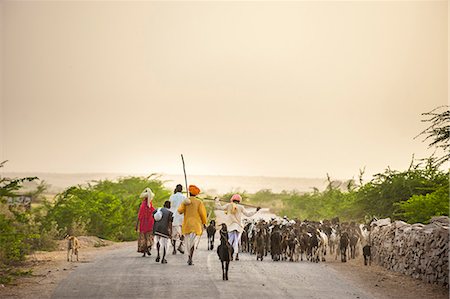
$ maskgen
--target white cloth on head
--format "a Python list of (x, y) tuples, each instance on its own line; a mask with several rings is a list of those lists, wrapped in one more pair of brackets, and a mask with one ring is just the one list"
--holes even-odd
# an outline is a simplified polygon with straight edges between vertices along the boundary
[(155, 244), (160, 244), (160, 250), (163, 252), (165, 250), (167, 254), (167, 248), (168, 238), (163, 237), (159, 235), (155, 235)]
[(191, 234), (186, 234), (185, 237), (186, 250), (189, 252), (195, 246), (197, 241), (200, 236), (197, 236), (196, 233), (189, 233)]
[(228, 232), (228, 240), (230, 244), (233, 248), (234, 249), (234, 253), (237, 254), (239, 249), (239, 245), (242, 234), (243, 233), (236, 231), (238, 230), (234, 230), (230, 232)]
[(145, 188), (145, 190), (141, 193), (140, 198), (146, 198), (148, 199), (147, 203), (150, 208), (150, 204), (153, 199), (155, 195), (151, 189), (149, 188)]
[(186, 198), (181, 192), (177, 192), (177, 193), (171, 195), (169, 199), (171, 203), (171, 207), (170, 210), (173, 214), (173, 225), (179, 225), (181, 226), (183, 222), (184, 216), (183, 214), (178, 213), (178, 209), (181, 204)]

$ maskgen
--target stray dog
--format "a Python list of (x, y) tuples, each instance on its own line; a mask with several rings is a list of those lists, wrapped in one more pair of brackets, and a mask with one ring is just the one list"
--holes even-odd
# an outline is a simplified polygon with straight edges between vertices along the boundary
[(208, 245), (208, 250), (213, 250), (214, 248), (214, 239), (216, 231), (216, 225), (215, 220), (211, 220), (209, 225), (206, 230), (207, 231)]
[(233, 254), (234, 250), (228, 241), (228, 233), (226, 224), (222, 224), (222, 227), (220, 231), (220, 239), (221, 243), (220, 244), (217, 248), (217, 253), (221, 262), (222, 266), (223, 281), (224, 280), (228, 280), (228, 274), (229, 264), (232, 259)]
[(79, 244), (79, 240), (74, 236), (65, 235), (65, 239), (67, 239), (67, 261), (69, 261), (69, 254), (71, 263), (73, 260), (73, 255), (76, 255), (76, 260), (79, 261), (79, 257), (78, 255), (80, 246)]

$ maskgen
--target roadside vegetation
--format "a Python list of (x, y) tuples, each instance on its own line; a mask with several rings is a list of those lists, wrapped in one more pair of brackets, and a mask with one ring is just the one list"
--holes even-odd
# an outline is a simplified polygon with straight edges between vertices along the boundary
[(336, 217), (343, 221), (355, 221), (366, 222), (374, 217), (379, 218), (391, 217), (393, 219), (401, 220), (411, 223), (428, 223), (432, 216), (449, 215), (449, 191), (448, 172), (441, 171), (430, 158), (427, 162), (412, 165), (406, 171), (396, 171), (388, 168), (382, 173), (375, 175), (371, 181), (364, 183), (361, 180), (359, 184), (352, 180), (345, 182), (341, 182), (329, 180), (328, 187), (323, 191), (316, 190), (312, 192), (303, 194), (287, 191), (279, 193), (273, 193), (269, 190), (262, 190), (254, 194), (244, 194), (247, 203), (269, 208), (278, 215), (285, 215), (291, 218), (314, 220), (330, 219)]

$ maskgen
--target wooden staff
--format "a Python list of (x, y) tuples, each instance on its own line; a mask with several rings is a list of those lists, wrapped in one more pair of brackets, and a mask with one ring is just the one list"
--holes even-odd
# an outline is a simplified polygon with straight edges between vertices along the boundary
[(184, 158), (182, 153), (181, 156), (182, 161), (184, 176), (185, 180), (185, 184), (187, 196), (188, 199), (189, 197), (189, 191), (188, 187), (187, 178), (185, 167), (185, 163)]
[[(261, 208), (261, 207), (248, 204), (243, 203), (239, 203), (237, 204), (242, 205), (248, 207), (255, 208), (259, 208), (257, 207)], [(202, 200), (210, 201), (214, 201), (217, 199), (209, 198), (199, 198)], [(230, 201), (228, 200), (223, 199), (219, 199), (220, 202), (226, 203), (230, 203)]]
[[(208, 224), (212, 211), (213, 210), (211, 210), (208, 215), (207, 218), (207, 219), (206, 223)], [(200, 243), (201, 235), (197, 242), (196, 247), (196, 249), (198, 249), (199, 243)], [(203, 236), (204, 228), (204, 227), (202, 227), (202, 234)]]

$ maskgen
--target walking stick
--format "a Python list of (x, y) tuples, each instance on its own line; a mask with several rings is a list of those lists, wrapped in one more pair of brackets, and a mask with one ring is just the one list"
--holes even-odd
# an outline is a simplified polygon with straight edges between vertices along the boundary
[(184, 158), (182, 153), (181, 156), (183, 167), (184, 176), (185, 180), (185, 184), (187, 196), (189, 199), (189, 191), (188, 187), (187, 178), (185, 167), (185, 163)]
[[(196, 245), (196, 249), (198, 249), (198, 248), (200, 241), (202, 235), (203, 235), (204, 231), (204, 226), (202, 226), (202, 234), (199, 239), (198, 240)], [(209, 213), (208, 217), (207, 215), (207, 221), (206, 221), (208, 224), (212, 211), (212, 209)]]

